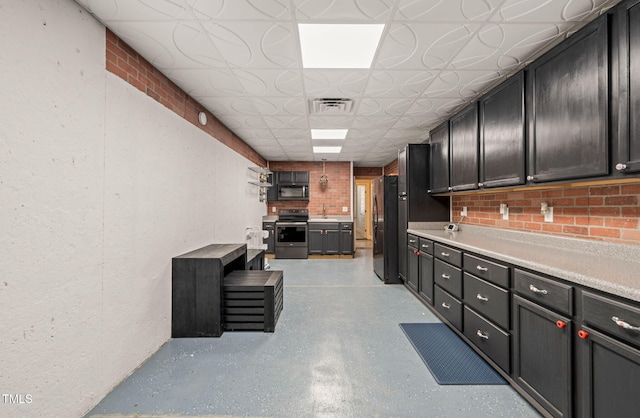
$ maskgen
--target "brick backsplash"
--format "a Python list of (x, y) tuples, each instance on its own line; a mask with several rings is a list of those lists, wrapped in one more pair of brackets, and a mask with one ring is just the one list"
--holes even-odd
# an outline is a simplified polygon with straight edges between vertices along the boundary
[[(270, 171), (310, 171), (309, 201), (284, 201), (268, 202), (268, 215), (274, 215), (281, 209), (308, 209), (311, 217), (323, 215), (323, 204), (326, 216), (351, 216), (351, 164), (347, 162), (325, 162), (324, 172), (328, 178), (328, 183), (325, 187), (320, 185), (320, 178), (323, 173), (323, 162), (269, 162)], [(347, 207), (349, 212), (342, 212), (342, 207)], [(276, 213), (271, 212), (275, 206)]]
[[(223, 124), (200, 104), (171, 81), (111, 31), (106, 28), (106, 70), (116, 75), (210, 135), (249, 160), (260, 166), (266, 166), (266, 160), (252, 148)], [(203, 127), (198, 121), (198, 115), (201, 111), (206, 113), (208, 121)]]
[[(543, 190), (534, 190), (456, 195), (452, 197), (453, 222), (459, 222), (461, 209), (466, 205), (468, 214), (463, 223), (565, 236), (640, 245), (640, 182), (610, 185), (576, 186)], [(553, 223), (546, 223), (541, 212), (541, 203), (546, 203), (553, 208)], [(501, 202), (507, 204), (509, 209), (509, 220), (503, 220), (499, 210)]]

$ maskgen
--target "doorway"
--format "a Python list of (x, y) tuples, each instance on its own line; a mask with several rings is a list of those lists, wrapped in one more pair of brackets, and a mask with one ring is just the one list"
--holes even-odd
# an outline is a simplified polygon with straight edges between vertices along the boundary
[(371, 217), (372, 207), (372, 179), (364, 179), (356, 178), (355, 185), (355, 223), (356, 247), (361, 248), (367, 248), (372, 246), (372, 221)]

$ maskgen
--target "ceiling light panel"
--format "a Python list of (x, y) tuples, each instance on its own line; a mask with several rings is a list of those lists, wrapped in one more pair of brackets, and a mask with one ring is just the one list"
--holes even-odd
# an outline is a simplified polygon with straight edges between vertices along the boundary
[(384, 24), (298, 24), (303, 65), (304, 68), (370, 68), (384, 28)]
[(330, 153), (340, 153), (340, 152), (342, 148), (341, 146), (313, 146), (313, 151), (315, 154)]
[(348, 129), (311, 129), (311, 135), (312, 139), (318, 139), (322, 140), (325, 139), (330, 140), (341, 139), (345, 139), (348, 131)]

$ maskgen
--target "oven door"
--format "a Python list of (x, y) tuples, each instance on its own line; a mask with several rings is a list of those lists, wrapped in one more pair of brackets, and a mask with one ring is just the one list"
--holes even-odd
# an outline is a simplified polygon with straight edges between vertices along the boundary
[(306, 222), (276, 222), (276, 246), (307, 246), (307, 226)]
[(287, 258), (304, 259), (308, 258), (307, 231), (307, 222), (276, 222), (276, 231), (275, 254), (275, 258)]

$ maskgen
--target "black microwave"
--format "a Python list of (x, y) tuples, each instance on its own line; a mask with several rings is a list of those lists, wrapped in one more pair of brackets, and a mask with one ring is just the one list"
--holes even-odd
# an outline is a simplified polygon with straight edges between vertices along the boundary
[(305, 184), (296, 185), (292, 184), (283, 184), (278, 186), (278, 200), (309, 200), (309, 195), (308, 190), (309, 186)]

